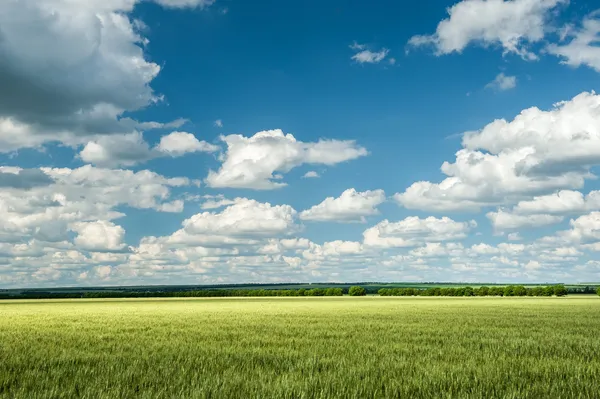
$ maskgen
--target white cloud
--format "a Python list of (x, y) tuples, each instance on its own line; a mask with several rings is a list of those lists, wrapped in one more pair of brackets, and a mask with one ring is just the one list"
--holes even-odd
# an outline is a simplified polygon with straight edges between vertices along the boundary
[(531, 228), (544, 226), (558, 223), (562, 221), (564, 217), (552, 215), (544, 214), (519, 215), (501, 210), (496, 211), (498, 212), (490, 212), (486, 215), (496, 230), (504, 230), (526, 228)]
[(508, 76), (503, 73), (499, 73), (492, 82), (488, 83), (485, 87), (486, 88), (502, 91), (504, 91), (515, 88), (517, 83), (517, 78), (514, 76)]
[(596, 210), (600, 209), (600, 191), (592, 191), (584, 196), (581, 192), (569, 190), (562, 190), (555, 193), (542, 196), (536, 196), (529, 200), (521, 201), (514, 207), (513, 211), (517, 213), (540, 213), (563, 214)]
[(321, 176), (315, 171), (308, 171), (301, 177), (306, 178), (318, 178)]
[[(140, 0), (82, 1), (46, 0), (0, 1), (0, 87), (0, 151), (11, 151), (26, 147), (37, 148), (48, 142), (60, 142), (69, 146), (78, 146), (94, 140), (98, 135), (129, 134), (138, 129), (162, 128), (177, 123), (138, 122), (122, 115), (128, 112), (139, 110), (162, 100), (162, 96), (154, 92), (150, 85), (162, 68), (146, 58), (144, 48), (149, 43), (142, 33), (145, 28), (143, 22), (133, 19), (131, 12)], [(180, 0), (160, 0), (163, 5), (189, 7), (208, 5), (208, 1)]]
[(294, 168), (303, 164), (316, 164), (333, 165), (367, 155), (367, 151), (353, 141), (323, 140), (308, 143), (299, 141), (291, 134), (285, 134), (280, 130), (271, 130), (257, 133), (253, 136), (249, 137), (238, 135), (221, 136), (221, 140), (227, 144), (227, 152), (221, 156), (222, 166), (217, 172), (210, 170), (205, 182), (212, 187), (222, 187), (245, 188), (267, 190), (285, 186), (285, 183), (275, 182), (275, 172), (285, 173)]
[(362, 254), (364, 250), (363, 246), (360, 242), (336, 240), (337, 241), (325, 242), (323, 245), (313, 244), (307, 249), (302, 252), (304, 258), (311, 261), (322, 260), (329, 258), (338, 258)]
[(122, 251), (125, 247), (123, 241), (125, 230), (120, 226), (108, 221), (96, 221), (92, 222), (82, 222), (73, 224), (71, 229), (78, 233), (73, 242), (84, 250), (91, 251)]
[(220, 128), (224, 127), (223, 126), (223, 123), (221, 119), (217, 119), (216, 121), (215, 119), (214, 126)]
[(518, 241), (522, 239), (522, 238), (518, 232), (512, 232), (507, 235), (507, 239), (510, 241)]
[(431, 45), (435, 47), (438, 55), (448, 54), (454, 52), (462, 52), (469, 44), (476, 43), (486, 46), (498, 45), (503, 48), (504, 53), (515, 53), (526, 59), (537, 59), (537, 56), (528, 50), (528, 45), (542, 40), (546, 34), (550, 12), (559, 5), (568, 3), (568, 0), (463, 0), (447, 9), (449, 17), (439, 22), (435, 34), (413, 36), (409, 41), (409, 45), (416, 46)]
[(178, 156), (194, 152), (214, 152), (219, 150), (219, 147), (203, 141), (199, 141), (193, 134), (184, 132), (173, 132), (168, 135), (162, 137), (157, 147), (157, 150), (173, 156)]
[(464, 238), (469, 230), (477, 225), (474, 221), (468, 222), (457, 222), (447, 217), (438, 218), (430, 217), (423, 219), (416, 217), (408, 217), (403, 220), (398, 222), (390, 222), (386, 219), (374, 226), (364, 231), (363, 236), (365, 245), (377, 247), (406, 247), (415, 246), (421, 243), (428, 242), (438, 242), (443, 241), (456, 240)]
[(454, 257), (463, 255), (464, 251), (462, 244), (458, 243), (450, 243), (428, 242), (422, 247), (416, 248), (410, 251), (410, 255), (421, 258), (422, 257), (447, 257), (452, 256)]
[(129, 166), (152, 159), (153, 154), (148, 145), (143, 138), (142, 134), (137, 132), (131, 134), (106, 136), (100, 137), (95, 141), (89, 141), (78, 155), (84, 162), (102, 166), (116, 166), (120, 165)]
[(494, 121), (478, 131), (465, 133), (463, 137), (463, 149), (457, 152), (455, 163), (444, 162), (441, 169), (448, 177), (440, 183), (416, 182), (403, 193), (395, 195), (395, 199), (407, 208), (434, 210), (476, 210), (483, 206), (506, 204), (524, 200), (531, 195), (538, 195), (563, 189), (576, 189), (582, 187), (586, 178), (594, 177), (589, 170), (592, 165), (600, 164), (600, 95), (583, 92), (571, 100), (556, 104), (552, 110), (544, 111), (534, 107), (524, 110), (512, 122), (501, 119)]
[(238, 201), (243, 199), (237, 197), (234, 201), (226, 198), (222, 195), (213, 196), (209, 195), (202, 197), (207, 200), (203, 202), (200, 207), (204, 210), (211, 209), (215, 209), (235, 204)]
[[(67, 231), (70, 224), (80, 222), (92, 222), (98, 220), (113, 220), (125, 215), (115, 209), (120, 206), (127, 206), (143, 209), (152, 209), (160, 211), (176, 211), (177, 201), (171, 203), (170, 209), (165, 209), (172, 187), (181, 187), (191, 184), (188, 178), (174, 178), (170, 179), (146, 170), (137, 172), (95, 168), (88, 165), (77, 169), (59, 168), (43, 168), (38, 172), (50, 178), (50, 183), (34, 184), (30, 181), (26, 185), (21, 182), (18, 187), (0, 190), (0, 242), (35, 239), (56, 244), (68, 239)], [(34, 181), (41, 183), (36, 173)]]
[[(384, 48), (378, 51), (370, 51), (365, 44), (359, 44), (355, 42), (349, 47), (357, 52), (350, 58), (360, 64), (368, 63), (371, 64), (376, 64), (382, 61), (388, 56), (389, 50)], [(395, 59), (391, 64), (395, 63)]]
[(600, 72), (600, 47), (599, 43), (600, 37), (600, 11), (597, 11), (584, 18), (581, 28), (565, 30), (565, 36), (571, 37), (570, 42), (562, 45), (556, 44), (549, 44), (547, 48), (548, 52), (562, 58), (564, 64), (574, 67), (585, 65)]
[(130, 166), (156, 158), (166, 156), (176, 157), (195, 152), (213, 152), (219, 150), (219, 147), (197, 139), (193, 134), (184, 132), (175, 132), (162, 136), (158, 145), (151, 149), (140, 132), (121, 135), (100, 136), (94, 141), (89, 141), (78, 155), (85, 162), (104, 167)]
[(299, 226), (295, 225), (296, 212), (290, 205), (273, 205), (244, 198), (236, 199), (235, 204), (229, 206), (219, 213), (203, 212), (193, 216), (182, 223), (183, 228), (181, 231), (189, 235), (205, 235), (239, 237), (271, 237), (288, 234), (297, 230)]
[(370, 190), (363, 192), (358, 192), (353, 188), (344, 191), (338, 198), (328, 197), (322, 202), (300, 213), (300, 219), (312, 221), (356, 222), (367, 222), (365, 217), (378, 214), (376, 207), (386, 200), (385, 194), (383, 190)]
[(165, 7), (176, 8), (202, 8), (207, 7), (214, 4), (215, 0), (153, 0), (157, 3)]

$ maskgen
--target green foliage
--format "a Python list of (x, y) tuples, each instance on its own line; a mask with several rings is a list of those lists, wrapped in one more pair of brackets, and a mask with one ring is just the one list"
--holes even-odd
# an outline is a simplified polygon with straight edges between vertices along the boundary
[(554, 295), (558, 297), (565, 296), (568, 294), (566, 287), (563, 285), (557, 285), (553, 287)]
[(366, 291), (363, 287), (359, 286), (353, 286), (351, 287), (350, 287), (348, 292), (350, 296), (364, 296), (366, 295)]
[(482, 286), (478, 288), (466, 287), (440, 288), (417, 289), (411, 288), (383, 288), (378, 291), (379, 296), (503, 296), (507, 297), (518, 296), (564, 296), (568, 294), (567, 288), (563, 285), (550, 286), (544, 287), (538, 286), (531, 288), (527, 288), (522, 285), (509, 285), (507, 286), (494, 286), (492, 287)]
[(451, 298), (372, 298), (324, 298), (190, 299), (3, 301), (0, 306), (0, 398), (28, 399), (35, 398), (336, 398), (596, 398), (600, 389), (600, 342), (597, 337), (600, 326), (600, 298), (594, 297), (564, 300), (555, 298), (506, 298), (499, 300)]

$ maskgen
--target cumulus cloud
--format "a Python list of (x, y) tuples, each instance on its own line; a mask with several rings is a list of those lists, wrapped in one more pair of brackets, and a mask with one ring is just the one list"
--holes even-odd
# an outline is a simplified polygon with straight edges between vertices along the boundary
[(562, 63), (574, 67), (585, 65), (599, 72), (600, 72), (600, 46), (597, 44), (600, 39), (600, 11), (597, 11), (585, 17), (580, 28), (572, 28), (565, 31), (567, 36), (572, 40), (565, 44), (550, 44), (546, 47), (548, 52), (562, 58)]
[[(383, 48), (378, 51), (370, 51), (365, 44), (359, 44), (355, 42), (349, 47), (357, 52), (350, 58), (354, 61), (360, 64), (366, 64), (364, 63), (372, 64), (376, 64), (382, 62), (387, 56), (390, 50)], [(392, 64), (396, 62), (393, 60)]]
[(221, 168), (217, 171), (210, 170), (205, 182), (212, 187), (221, 187), (244, 188), (263, 190), (273, 189), (287, 185), (276, 181), (277, 177), (276, 172), (286, 173), (292, 169), (303, 164), (316, 164), (333, 165), (358, 158), (367, 155), (367, 150), (352, 141), (328, 140), (320, 140), (316, 142), (299, 142), (292, 134), (285, 134), (280, 130), (271, 130), (257, 133), (253, 136), (247, 137), (236, 135), (221, 136), (221, 140), (227, 144), (227, 151), (219, 158), (222, 162)]
[[(143, 23), (133, 19), (130, 14), (138, 0), (84, 1), (42, 0), (1, 1), (0, 8), (0, 85), (0, 151), (11, 151), (26, 147), (36, 148), (53, 141), (72, 146), (84, 144), (97, 135), (134, 133), (135, 129), (157, 128), (165, 125), (157, 122), (138, 122), (122, 115), (127, 112), (135, 111), (160, 101), (162, 97), (149, 86), (162, 68), (146, 58), (144, 48), (149, 42), (141, 33)], [(159, 0), (165, 6), (189, 7), (207, 5), (211, 1), (185, 0)]]
[(216, 121), (215, 119), (214, 126), (220, 128), (224, 127), (223, 126), (223, 123), (221, 119), (217, 119)]
[(563, 217), (554, 215), (544, 214), (540, 214), (522, 215), (516, 214), (502, 210), (498, 210), (497, 212), (490, 212), (485, 214), (492, 223), (493, 227), (497, 230), (505, 230), (525, 228), (531, 228), (544, 226), (558, 223), (562, 221)]
[(184, 132), (173, 132), (168, 135), (162, 137), (157, 147), (158, 151), (166, 153), (173, 156), (178, 156), (194, 152), (214, 152), (219, 150), (219, 147), (203, 141), (199, 141), (193, 134)]
[(467, 233), (476, 225), (475, 221), (467, 222), (457, 222), (447, 217), (438, 218), (430, 217), (423, 219), (416, 217), (408, 217), (403, 220), (398, 222), (390, 222), (386, 219), (374, 226), (364, 231), (363, 236), (365, 245), (377, 247), (405, 247), (416, 246), (425, 242), (435, 242), (457, 240), (465, 238)]
[(503, 73), (501, 73), (496, 76), (494, 80), (486, 85), (485, 88), (492, 89), (500, 91), (504, 91), (515, 88), (517, 83), (517, 78), (514, 76), (508, 76)]
[(362, 192), (358, 192), (353, 188), (345, 190), (338, 198), (328, 197), (319, 204), (312, 207), (300, 213), (300, 219), (311, 221), (359, 222), (366, 222), (366, 217), (378, 214), (376, 207), (386, 200), (385, 194), (383, 190), (370, 190)]
[(234, 204), (228, 206), (220, 212), (207, 212), (199, 213), (183, 221), (182, 228), (169, 237), (169, 242), (189, 243), (196, 243), (201, 242), (207, 245), (214, 243), (225, 244), (236, 243), (240, 244), (249, 243), (256, 243), (255, 239), (269, 238), (288, 235), (299, 230), (299, 226), (295, 223), (297, 213), (290, 205), (273, 205), (244, 198), (237, 198)]
[(109, 221), (125, 216), (115, 208), (123, 205), (143, 209), (153, 209), (159, 211), (174, 211), (177, 203), (171, 202), (171, 209), (167, 209), (171, 187), (181, 187), (191, 184), (188, 178), (168, 178), (149, 171), (134, 172), (125, 170), (117, 170), (95, 168), (88, 165), (77, 169), (61, 168), (43, 168), (38, 173), (42, 173), (50, 179), (51, 184), (44, 184), (15, 187), (9, 190), (0, 190), (0, 218), (3, 222), (0, 226), (0, 242), (29, 240), (34, 239), (46, 242), (52, 242), (54, 246), (68, 239), (67, 229), (74, 223), (102, 220)]
[(479, 131), (465, 133), (462, 140), (464, 148), (457, 152), (455, 163), (444, 162), (440, 170), (449, 177), (439, 183), (423, 181), (414, 183), (403, 193), (396, 194), (395, 199), (406, 208), (443, 211), (450, 210), (477, 210), (481, 207), (518, 202), (532, 195), (541, 195), (563, 189), (577, 189), (583, 187), (585, 179), (594, 177), (589, 168), (600, 163), (600, 97), (593, 92), (584, 92), (567, 101), (557, 103), (551, 110), (545, 111), (534, 107), (524, 110), (511, 121), (500, 119), (489, 124)]
[(501, 46), (505, 53), (515, 53), (526, 59), (538, 59), (536, 55), (528, 50), (528, 45), (541, 41), (548, 29), (548, 21), (551, 13), (557, 6), (568, 3), (568, 0), (462, 0), (448, 9), (449, 18), (440, 21), (434, 34), (413, 36), (409, 41), (409, 46), (434, 46), (437, 56), (456, 52), (461, 53), (469, 44), (476, 43), (485, 46)]
[(574, 213), (600, 209), (600, 191), (592, 191), (584, 196), (580, 191), (566, 190), (561, 190), (552, 194), (541, 196), (536, 196), (529, 200), (520, 201), (512, 210), (516, 213), (539, 213), (562, 214)]
[(130, 166), (156, 158), (166, 156), (176, 157), (195, 152), (212, 152), (217, 151), (219, 147), (197, 139), (193, 134), (184, 132), (173, 132), (160, 138), (160, 142), (152, 149), (145, 140), (140, 132), (122, 135), (101, 136), (97, 140), (88, 142), (79, 154), (80, 158), (85, 162), (105, 167), (124, 166)]
[(125, 230), (120, 226), (108, 221), (95, 221), (93, 222), (82, 222), (73, 224), (71, 229), (77, 233), (74, 243), (84, 250), (101, 252), (108, 251), (122, 251), (125, 247), (123, 241)]

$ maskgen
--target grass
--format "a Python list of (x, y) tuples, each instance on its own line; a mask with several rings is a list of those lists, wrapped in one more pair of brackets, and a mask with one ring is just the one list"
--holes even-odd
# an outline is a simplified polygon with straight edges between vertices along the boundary
[(333, 397), (356, 398), (597, 398), (600, 390), (600, 297), (573, 297), (563, 298), (391, 298), (387, 297), (206, 299), (11, 301), (0, 302), (0, 398), (329, 398)]

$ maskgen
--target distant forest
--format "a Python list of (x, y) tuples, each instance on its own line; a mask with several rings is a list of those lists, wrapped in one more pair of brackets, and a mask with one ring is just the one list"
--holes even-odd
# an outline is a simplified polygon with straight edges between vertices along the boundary
[(208, 297), (259, 297), (282, 296), (326, 296), (359, 295), (403, 296), (562, 296), (569, 294), (595, 294), (600, 288), (595, 285), (506, 285), (496, 284), (467, 286), (454, 283), (368, 283), (312, 284), (250, 284), (199, 286), (148, 286), (126, 287), (104, 287), (40, 289), (0, 290), (0, 299), (42, 299), (97, 298)]

